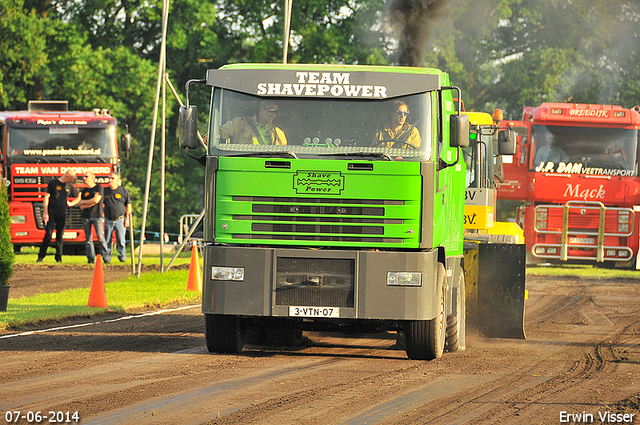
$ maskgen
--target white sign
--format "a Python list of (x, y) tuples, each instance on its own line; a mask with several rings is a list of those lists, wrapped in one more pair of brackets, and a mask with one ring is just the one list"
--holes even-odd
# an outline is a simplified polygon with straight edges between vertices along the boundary
[(331, 318), (339, 318), (339, 308), (335, 307), (315, 307), (293, 306), (289, 306), (289, 316), (296, 317), (308, 317)]

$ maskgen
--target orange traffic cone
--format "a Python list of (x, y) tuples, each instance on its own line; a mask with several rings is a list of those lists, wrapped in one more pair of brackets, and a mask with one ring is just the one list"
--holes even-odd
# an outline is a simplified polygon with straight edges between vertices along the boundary
[(198, 254), (198, 250), (195, 244), (194, 245), (192, 251), (191, 261), (188, 279), (187, 287), (186, 291), (202, 292), (202, 280), (200, 267), (200, 263)]
[(106, 292), (104, 282), (104, 274), (103, 269), (102, 258), (99, 253), (96, 257), (96, 262), (94, 270), (93, 278), (88, 301), (88, 307), (108, 308), (106, 296)]

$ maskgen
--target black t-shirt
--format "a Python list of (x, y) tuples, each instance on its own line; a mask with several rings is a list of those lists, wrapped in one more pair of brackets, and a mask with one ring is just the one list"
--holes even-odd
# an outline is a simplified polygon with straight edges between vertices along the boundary
[[(83, 210), (82, 217), (85, 218), (102, 218), (103, 213), (102, 200), (101, 199), (97, 204), (89, 208)], [(93, 188), (87, 187), (82, 189), (82, 200), (88, 200), (93, 199), (96, 193), (99, 193), (102, 198), (103, 198), (104, 189), (102, 185), (96, 184)]]
[(104, 189), (104, 209), (105, 217), (111, 220), (114, 220), (126, 214), (126, 206), (130, 204), (130, 196), (128, 190), (122, 186), (115, 189), (113, 189), (109, 186)]
[(69, 197), (77, 197), (79, 193), (77, 188), (72, 183), (62, 183), (58, 177), (48, 182), (47, 191), (50, 195), (48, 207), (48, 213), (53, 216), (61, 216), (66, 215), (67, 207), (67, 201)]

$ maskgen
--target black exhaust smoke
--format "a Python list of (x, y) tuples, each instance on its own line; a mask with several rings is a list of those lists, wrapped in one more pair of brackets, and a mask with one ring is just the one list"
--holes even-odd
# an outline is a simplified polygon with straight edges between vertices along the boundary
[(422, 66), (431, 33), (431, 28), (430, 23), (440, 16), (447, 0), (391, 0), (388, 5), (387, 12), (387, 19), (394, 33), (398, 37), (399, 47), (399, 53), (398, 64), (402, 66)]

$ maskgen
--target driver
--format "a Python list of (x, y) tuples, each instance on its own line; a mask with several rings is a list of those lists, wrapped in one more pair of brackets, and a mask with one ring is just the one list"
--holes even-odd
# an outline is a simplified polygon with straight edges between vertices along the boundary
[(260, 104), (258, 116), (249, 117), (237, 117), (226, 123), (220, 127), (220, 137), (230, 143), (262, 145), (287, 145), (286, 137), (283, 131), (272, 123), (278, 112), (278, 106), (273, 100), (263, 100)]
[(541, 163), (552, 162), (555, 164), (564, 163), (570, 163), (570, 158), (563, 149), (558, 146), (556, 141), (552, 138), (549, 145), (541, 147), (537, 152), (533, 163), (537, 166), (541, 164)]
[[(389, 116), (389, 120), (384, 129), (376, 133), (374, 141), (384, 147), (409, 148), (419, 148), (421, 144), (421, 137), (417, 128), (413, 125), (406, 123), (409, 113), (409, 109), (407, 104), (402, 101), (398, 100), (393, 102), (392, 108)], [(407, 143), (397, 143), (398, 140)]]

